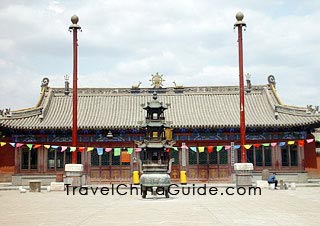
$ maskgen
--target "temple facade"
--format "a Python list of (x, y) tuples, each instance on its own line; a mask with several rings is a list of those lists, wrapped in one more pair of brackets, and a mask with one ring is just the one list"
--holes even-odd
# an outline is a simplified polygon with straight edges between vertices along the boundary
[[(179, 181), (180, 171), (186, 171), (188, 183), (197, 182), (232, 181), (233, 164), (240, 161), (239, 104), (239, 86), (189, 86), (164, 87), (154, 76), (153, 87), (143, 88), (136, 86), (129, 88), (78, 88), (78, 147), (71, 146), (72, 112), (72, 93), (67, 86), (63, 88), (50, 88), (48, 79), (44, 79), (39, 100), (35, 107), (16, 111), (4, 110), (0, 112), (1, 145), (0, 150), (0, 181), (11, 181), (15, 184), (24, 184), (31, 178), (41, 178), (49, 181), (62, 180), (64, 172), (64, 165), (71, 162), (72, 151), (76, 151), (78, 163), (83, 163), (87, 184), (100, 183), (129, 183), (132, 179), (132, 172), (138, 169), (138, 160), (142, 151), (138, 144), (145, 139), (145, 132), (141, 130), (141, 125), (146, 118), (141, 106), (152, 99), (152, 94), (156, 92), (159, 100), (167, 105), (166, 118), (170, 125), (166, 132), (167, 138), (176, 142), (167, 152), (174, 161), (171, 173), (172, 182)], [(276, 92), (274, 76), (269, 76), (267, 84), (247, 86), (245, 95), (246, 145), (247, 162), (253, 163), (255, 173), (259, 174), (264, 169), (289, 175), (307, 174), (318, 176), (316, 146), (316, 140), (312, 133), (320, 126), (320, 115), (317, 108), (289, 106), (282, 103)]]

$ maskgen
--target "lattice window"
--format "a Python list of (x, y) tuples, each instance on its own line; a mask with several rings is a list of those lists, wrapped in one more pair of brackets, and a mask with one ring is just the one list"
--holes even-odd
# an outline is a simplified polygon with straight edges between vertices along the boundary
[(219, 164), (228, 164), (228, 151), (224, 149), (223, 149), (219, 151)]
[(64, 168), (64, 158), (65, 152), (61, 152), (61, 148), (57, 149), (56, 150), (56, 168), (59, 169)]
[(91, 153), (91, 166), (99, 166), (99, 154), (98, 156), (97, 152), (95, 148)]
[(28, 169), (29, 167), (29, 149), (27, 148), (23, 148), (21, 152), (21, 169)]
[(189, 165), (193, 165), (197, 164), (197, 152), (195, 152), (191, 150), (190, 149), (188, 153), (189, 155)]
[(241, 163), (241, 149), (240, 148), (234, 151), (237, 151), (237, 157), (238, 163)]
[(58, 148), (49, 148), (47, 154), (47, 168), (52, 170), (61, 169), (64, 167), (64, 156), (66, 152), (61, 152), (61, 148), (60, 147)]
[(115, 165), (120, 165), (120, 156), (114, 156), (114, 151), (110, 154), (112, 154), (112, 160), (111, 165), (117, 166)]
[(297, 145), (291, 145), (290, 148), (290, 154), (291, 166), (298, 166), (298, 156), (297, 147), (298, 149)]
[(48, 169), (54, 169), (55, 167), (55, 155), (56, 149), (52, 148), (51, 148), (49, 149), (48, 150), (48, 160), (47, 165), (48, 163)]
[(199, 152), (199, 165), (204, 165), (208, 164), (207, 157), (207, 153), (205, 152)]
[(65, 164), (69, 164), (72, 163), (72, 153), (70, 152), (70, 148), (67, 148), (65, 151)]
[(284, 146), (282, 147), (281, 148), (282, 164), (282, 166), (289, 166), (289, 151), (287, 146)]
[(174, 150), (173, 149), (170, 153), (170, 158), (174, 158), (173, 166), (174, 165), (178, 165), (179, 163), (179, 152)]
[(263, 151), (261, 146), (257, 148), (254, 148), (256, 159), (256, 166), (263, 166)]
[(254, 157), (253, 148), (251, 147), (250, 149), (246, 150), (247, 162), (248, 163), (254, 163)]
[(105, 166), (109, 165), (110, 152), (106, 152), (104, 151), (102, 156), (101, 157), (101, 166)]
[(30, 164), (31, 162), (30, 168), (33, 169), (37, 169), (38, 158), (38, 154), (37, 149), (33, 149), (33, 147), (30, 151)]
[(81, 164), (82, 162), (82, 153), (80, 152), (75, 153), (77, 154), (77, 164)]
[(265, 166), (272, 166), (272, 148), (270, 147), (264, 147), (264, 152), (265, 162)]
[(209, 156), (209, 164), (218, 164), (218, 152), (214, 151), (210, 153)]

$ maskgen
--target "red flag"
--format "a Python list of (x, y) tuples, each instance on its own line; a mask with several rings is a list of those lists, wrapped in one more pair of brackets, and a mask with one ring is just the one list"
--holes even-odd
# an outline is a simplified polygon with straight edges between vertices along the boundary
[(213, 148), (215, 147), (211, 146), (208, 146), (207, 149), (208, 153), (212, 153), (213, 152)]
[(303, 147), (304, 145), (304, 140), (298, 140), (298, 145), (299, 147)]

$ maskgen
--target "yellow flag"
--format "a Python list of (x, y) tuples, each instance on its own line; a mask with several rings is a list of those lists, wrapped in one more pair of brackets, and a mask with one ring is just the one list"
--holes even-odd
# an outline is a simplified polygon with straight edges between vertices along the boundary
[(252, 145), (247, 144), (243, 146), (247, 149), (250, 149)]
[(6, 142), (0, 142), (0, 144), (1, 148), (2, 146), (6, 145)]
[(43, 146), (47, 149), (49, 149), (51, 145), (45, 145)]
[(288, 141), (288, 145), (293, 145), (295, 142), (296, 141)]
[(198, 147), (199, 153), (202, 152), (204, 152), (204, 147)]
[(94, 149), (94, 147), (88, 147), (87, 150), (87, 152), (93, 151)]

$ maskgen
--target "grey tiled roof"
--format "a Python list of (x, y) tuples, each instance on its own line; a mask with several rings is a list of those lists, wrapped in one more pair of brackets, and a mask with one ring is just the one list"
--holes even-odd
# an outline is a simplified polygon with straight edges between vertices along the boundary
[[(193, 127), (206, 128), (239, 127), (239, 94), (238, 87), (225, 86), (227, 87), (184, 87), (184, 92), (177, 93), (174, 88), (170, 87), (163, 89), (158, 92), (158, 99), (165, 104), (169, 103), (169, 108), (165, 111), (166, 121), (172, 122), (172, 127), (176, 127), (195, 128)], [(139, 122), (144, 121), (146, 113), (142, 106), (152, 99), (152, 93), (153, 89), (140, 89), (138, 93), (131, 93), (131, 89), (123, 88), (116, 89), (106, 88), (84, 88), (78, 90), (78, 129), (108, 129), (135, 128), (139, 127)], [(269, 84), (264, 86), (253, 86), (251, 93), (245, 95), (246, 127), (276, 127), (319, 126), (320, 122), (320, 116), (318, 112), (308, 113), (306, 108), (288, 106), (282, 105), (275, 92)], [(72, 129), (72, 92), (67, 97), (64, 93), (64, 89), (60, 88), (49, 88), (43, 94), (37, 107), (18, 111), (13, 111), (10, 116), (0, 117), (0, 124), (2, 127), (18, 129)]]

